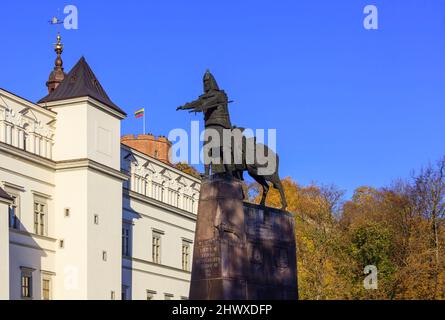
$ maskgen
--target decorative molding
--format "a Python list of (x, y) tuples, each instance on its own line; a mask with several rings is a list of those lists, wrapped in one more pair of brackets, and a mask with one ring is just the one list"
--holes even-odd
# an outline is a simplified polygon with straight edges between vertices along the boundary
[[(162, 264), (156, 263), (146, 260), (140, 258), (130, 257), (124, 257), (124, 259), (131, 261), (137, 262), (148, 265), (157, 267), (164, 268), (182, 273), (184, 274), (191, 275), (191, 271), (187, 271), (180, 268), (178, 268)], [(181, 278), (176, 278), (179, 279)]]
[(42, 270), (40, 270), (41, 274), (46, 275), (52, 276), (56, 276), (56, 272), (44, 270), (40, 269)]
[(40, 105), (35, 104), (32, 102), (26, 99), (12, 93), (2, 88), (0, 88), (0, 94), (14, 101), (19, 104), (24, 105), (38, 112), (46, 115), (50, 117), (54, 117), (58, 114), (57, 113), (47, 109), (42, 108)]
[(31, 193), (35, 196), (42, 198), (49, 199), (47, 200), (52, 200), (52, 196), (38, 191), (32, 190), (31, 189)]
[(151, 230), (152, 228), (152, 232), (160, 235), (165, 235), (165, 231), (160, 230), (152, 227)]
[[(168, 225), (185, 231), (188, 232), (193, 233), (196, 231), (193, 229), (188, 229), (177, 224), (172, 223), (165, 220), (162, 220), (148, 215), (143, 213), (136, 213), (137, 214), (151, 220)], [(135, 213), (134, 211), (129, 210), (129, 209), (124, 207), (123, 210), (123, 211), (134, 215)]]
[(56, 163), (56, 171), (72, 170), (88, 168), (105, 174), (117, 179), (121, 181), (127, 181), (130, 177), (126, 174), (122, 172), (107, 166), (99, 163), (93, 160), (87, 159), (77, 159), (75, 160), (60, 161)]
[(157, 159), (144, 154), (123, 144), (121, 144), (121, 150), (125, 150), (129, 153), (133, 153), (136, 156), (152, 163), (163, 168), (165, 168), (181, 176), (183, 176), (199, 184), (200, 185), (201, 184), (201, 180), (189, 174), (183, 172), (179, 170), (173, 166), (165, 163)]
[(39, 104), (42, 107), (47, 108), (52, 111), (52, 109), (56, 109), (60, 107), (63, 107), (67, 105), (71, 106), (77, 103), (86, 103), (91, 105), (109, 114), (110, 115), (115, 117), (121, 120), (125, 119), (127, 117), (125, 115), (115, 110), (100, 102), (95, 99), (88, 96), (74, 98), (62, 100), (46, 102)]
[(196, 221), (197, 217), (196, 218), (196, 213), (194, 213), (175, 207), (172, 206), (166, 203), (130, 190), (126, 188), (123, 188), (123, 193), (124, 197), (127, 197), (131, 199), (141, 201), (141, 202), (150, 204), (168, 211), (175, 214), (188, 218), (191, 220)]
[(25, 188), (21, 186), (11, 183), (7, 181), (2, 181), (4, 187), (6, 188), (13, 189), (20, 192), (25, 192)]
[(44, 252), (51, 253), (56, 253), (56, 251), (54, 250), (40, 247), (26, 244), (18, 242), (12, 241), (8, 242), (13, 245), (19, 246), (27, 248), (33, 249)]
[(8, 169), (0, 167), (0, 170), (19, 176), (20, 176), (24, 178), (32, 180), (39, 183), (44, 184), (51, 187), (55, 187), (55, 185), (46, 181), (38, 179), (37, 178), (22, 174), (18, 172)]
[[(188, 283), (190, 283), (190, 280), (184, 279), (177, 277), (167, 275), (155, 272), (149, 271), (131, 267), (126, 266), (122, 266), (122, 268), (128, 270), (132, 271), (136, 271), (153, 275), (171, 279), (182, 281)], [(129, 259), (128, 257), (124, 257), (124, 259), (132, 260), (136, 261), (136, 259)], [(167, 267), (165, 266), (159, 265), (162, 267)], [(183, 271), (182, 269), (181, 271)]]
[(21, 235), (26, 236), (33, 239), (34, 238), (44, 240), (55, 243), (57, 242), (57, 239), (51, 237), (39, 235), (22, 230), (12, 229), (10, 229), (10, 233), (15, 233)]

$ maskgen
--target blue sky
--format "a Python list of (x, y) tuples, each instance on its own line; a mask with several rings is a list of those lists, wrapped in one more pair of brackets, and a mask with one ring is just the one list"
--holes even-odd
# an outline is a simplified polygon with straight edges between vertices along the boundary
[[(146, 106), (148, 132), (167, 135), (172, 128), (190, 128), (190, 121), (201, 117), (175, 111), (176, 107), (197, 97), (202, 91), (202, 75), (208, 67), (235, 103), (231, 104), (232, 121), (239, 126), (254, 128), (277, 128), (282, 177), (291, 176), (300, 183), (334, 183), (349, 194), (360, 185), (385, 186), (397, 177), (408, 177), (411, 171), (445, 154), (445, 89), (445, 1), (439, 0), (330, 1), (326, 0), (252, 1), (77, 1), (17, 1), (1, 3), (0, 86), (33, 101), (45, 96), (45, 84), (55, 57), (52, 47), (57, 29), (46, 22), (59, 11), (62, 17), (64, 5), (73, 4), (79, 8), (79, 30), (61, 30), (65, 49), (63, 57), (67, 71), (84, 55), (112, 99), (129, 114), (122, 127), (123, 133), (141, 133), (142, 123), (132, 117), (132, 112)], [(364, 30), (363, 25), (363, 7), (373, 3), (379, 10), (379, 30)]]

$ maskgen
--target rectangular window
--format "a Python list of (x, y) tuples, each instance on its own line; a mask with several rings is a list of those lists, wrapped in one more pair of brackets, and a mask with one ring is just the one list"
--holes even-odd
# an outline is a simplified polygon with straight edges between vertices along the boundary
[(147, 291), (147, 300), (153, 300), (156, 294), (156, 291), (148, 290)]
[(97, 215), (94, 215), (94, 224), (99, 225), (99, 215), (95, 214)]
[(13, 229), (17, 229), (17, 231), (20, 227), (19, 218), (19, 212), (20, 206), (19, 208), (20, 201), (19, 196), (14, 194), (10, 194), (13, 199), (12, 203), (9, 207), (9, 227)]
[(107, 253), (108, 252), (104, 251), (102, 253), (102, 259), (103, 261), (107, 261)]
[(25, 299), (32, 299), (32, 269), (25, 268), (21, 268), (21, 297)]
[(40, 235), (45, 236), (47, 235), (46, 216), (46, 203), (44, 203), (40, 201), (35, 201), (34, 204), (34, 233)]
[(47, 278), (44, 277), (42, 280), (42, 299), (45, 300), (51, 300), (51, 279)]
[(153, 233), (152, 242), (152, 261), (155, 263), (160, 264), (161, 262), (161, 235), (156, 233)]
[(173, 294), (165, 293), (164, 296), (165, 300), (172, 300), (174, 295)]
[(130, 256), (130, 231), (129, 229), (124, 227), (123, 229), (122, 227), (122, 252), (123, 256)]
[(111, 300), (115, 300), (115, 291), (111, 291)]
[(189, 271), (190, 269), (190, 244), (185, 242), (183, 242), (182, 247), (182, 269), (186, 271)]

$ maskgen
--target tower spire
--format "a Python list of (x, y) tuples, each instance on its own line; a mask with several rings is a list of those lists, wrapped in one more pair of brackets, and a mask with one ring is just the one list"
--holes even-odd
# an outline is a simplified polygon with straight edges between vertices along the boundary
[(46, 84), (49, 93), (53, 92), (60, 84), (63, 80), (64, 80), (65, 76), (63, 65), (63, 61), (61, 57), (61, 55), (63, 51), (64, 46), (62, 42), (61, 43), (61, 38), (60, 33), (58, 33), (57, 38), (57, 42), (58, 43), (54, 44), (54, 49), (57, 55), (57, 57), (55, 61), (55, 65), (54, 69), (50, 74), (49, 78)]

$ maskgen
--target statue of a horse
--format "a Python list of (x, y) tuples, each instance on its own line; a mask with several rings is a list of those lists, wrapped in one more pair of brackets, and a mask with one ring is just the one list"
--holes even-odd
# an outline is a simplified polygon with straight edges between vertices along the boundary
[[(269, 181), (280, 193), (283, 211), (287, 208), (287, 204), (282, 184), (278, 173), (279, 161), (279, 156), (269, 148), (261, 144), (257, 144), (255, 138), (246, 138), (242, 133), (243, 130), (232, 126), (228, 109), (228, 98), (225, 92), (219, 89), (217, 82), (211, 73), (207, 71), (204, 76), (204, 94), (194, 101), (177, 108), (177, 110), (191, 110), (191, 112), (201, 112), (204, 114), (206, 139), (204, 144), (205, 170), (205, 175), (210, 176), (210, 167), (212, 170), (212, 174), (222, 173), (243, 180), (243, 175), (244, 171), (248, 172), (250, 176), (262, 186), (263, 190), (262, 196), (260, 204), (264, 206), (269, 188)], [(224, 142), (224, 132), (231, 132), (236, 130), (241, 131), (242, 136), (241, 141), (237, 143), (232, 140), (231, 147), (228, 149)], [(258, 159), (257, 152), (261, 148), (264, 158), (271, 159), (273, 163), (264, 163)], [(237, 150), (241, 154), (240, 161), (234, 161)], [(215, 150), (207, 146), (217, 143), (219, 150)], [(223, 159), (229, 156), (232, 161), (224, 163)], [(271, 164), (272, 170), (267, 170)], [(208, 134), (213, 138), (208, 139)], [(220, 161), (215, 161), (214, 156)], [(215, 141), (212, 139), (219, 139), (219, 141)], [(240, 148), (235, 151), (234, 148)]]

